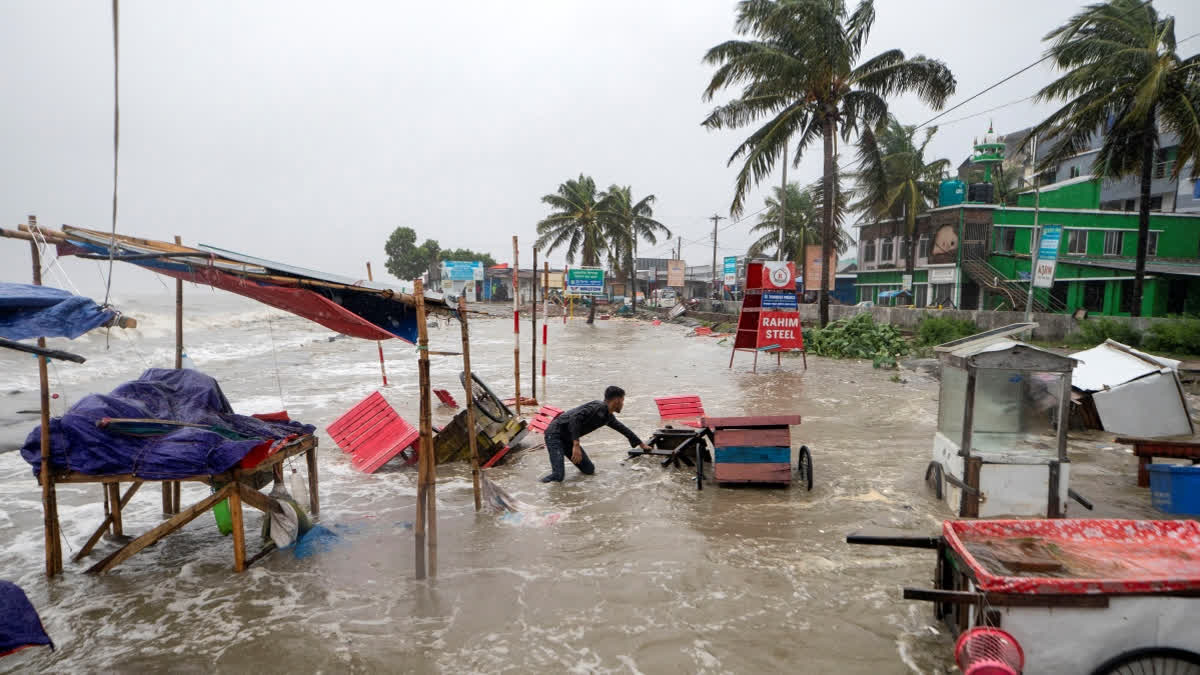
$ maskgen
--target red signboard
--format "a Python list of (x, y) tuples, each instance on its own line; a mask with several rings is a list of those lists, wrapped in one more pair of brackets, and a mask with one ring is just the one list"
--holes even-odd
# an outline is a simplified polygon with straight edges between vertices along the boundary
[(793, 290), (795, 286), (795, 267), (793, 262), (773, 261), (763, 262), (762, 283), (761, 288), (773, 290)]
[(797, 312), (781, 312), (761, 311), (759, 320), (756, 345), (760, 349), (766, 347), (774, 347), (781, 350), (803, 349), (803, 338), (799, 315)]

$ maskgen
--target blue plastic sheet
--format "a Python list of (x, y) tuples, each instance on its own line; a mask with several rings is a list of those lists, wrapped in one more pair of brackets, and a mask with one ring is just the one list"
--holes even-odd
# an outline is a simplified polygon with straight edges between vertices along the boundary
[(64, 290), (42, 286), (0, 282), (0, 337), (12, 340), (21, 340), (42, 337), (65, 337), (73, 339), (111, 320), (116, 314), (113, 310), (102, 308), (89, 298), (74, 295)]
[[(229, 470), (262, 441), (314, 432), (315, 427), (297, 422), (269, 422), (234, 413), (215, 379), (196, 370), (149, 369), (137, 380), (120, 385), (109, 394), (90, 394), (73, 405), (63, 417), (52, 419), (50, 425), (51, 465), (57, 469), (65, 469), (90, 475), (130, 474), (149, 480), (161, 480), (219, 473)], [(157, 436), (135, 436), (99, 428), (96, 423), (105, 418), (157, 419), (201, 425), (207, 428), (181, 427)], [(40, 471), (40, 426), (30, 433), (21, 451), (23, 458)]]
[(30, 646), (49, 646), (53, 649), (53, 643), (47, 634), (35, 609), (26, 596), (22, 589), (11, 582), (0, 580), (0, 657)]

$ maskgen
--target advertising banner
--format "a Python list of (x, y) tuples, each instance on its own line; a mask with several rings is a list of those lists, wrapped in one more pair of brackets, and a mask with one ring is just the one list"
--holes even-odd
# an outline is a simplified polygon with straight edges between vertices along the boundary
[(1053, 284), (1057, 258), (1062, 234), (1062, 227), (1058, 225), (1045, 225), (1042, 230), (1038, 252), (1038, 258), (1033, 277), (1033, 286), (1040, 288), (1051, 288)]
[(779, 309), (796, 311), (798, 308), (797, 298), (794, 291), (782, 291), (764, 290), (762, 293), (762, 302), (761, 307), (764, 309)]
[(795, 268), (793, 262), (773, 261), (763, 262), (763, 270), (762, 289), (767, 290), (795, 290)]
[(455, 281), (464, 281), (483, 280), (484, 268), (482, 263), (478, 261), (442, 261), (443, 277)]
[(604, 293), (604, 270), (591, 268), (572, 268), (567, 271), (567, 292), (572, 294), (589, 295), (599, 295)]
[(667, 286), (674, 287), (680, 288), (684, 286), (685, 272), (685, 264), (683, 260), (668, 260), (668, 275)]
[(732, 287), (737, 285), (737, 256), (729, 256), (724, 258), (723, 265), (724, 285), (728, 287)]
[(832, 291), (835, 287), (836, 262), (832, 265), (824, 265), (821, 253), (822, 245), (808, 245), (805, 251), (805, 278), (803, 282), (804, 289), (810, 291), (819, 291), (821, 286), (822, 273), (828, 273), (828, 289)]
[(803, 337), (799, 315), (795, 312), (782, 312), (762, 311), (760, 319), (757, 337), (757, 348), (772, 347), (782, 350), (803, 349)]

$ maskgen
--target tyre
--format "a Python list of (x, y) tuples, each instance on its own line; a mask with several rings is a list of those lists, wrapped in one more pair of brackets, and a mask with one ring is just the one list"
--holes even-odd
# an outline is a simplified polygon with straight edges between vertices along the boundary
[(1200, 654), (1182, 649), (1157, 647), (1132, 650), (1120, 655), (1108, 661), (1093, 671), (1093, 675), (1200, 675)]
[(942, 467), (939, 462), (933, 461), (926, 467), (925, 480), (927, 484), (934, 493), (938, 500), (943, 500), (943, 484), (944, 480)]
[(801, 446), (799, 452), (799, 456), (797, 469), (800, 479), (805, 485), (807, 490), (811, 491), (813, 484), (813, 472), (811, 454), (807, 446)]
[[(513, 416), (511, 411), (478, 376), (472, 373), (471, 391), (476, 409), (485, 416), (497, 423), (503, 423)], [(466, 383), (465, 372), (460, 372), (460, 379), (465, 389)]]

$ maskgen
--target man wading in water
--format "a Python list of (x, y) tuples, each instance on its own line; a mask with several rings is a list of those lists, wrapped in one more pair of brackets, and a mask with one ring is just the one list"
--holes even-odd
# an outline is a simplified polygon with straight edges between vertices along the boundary
[(541, 482), (561, 482), (564, 477), (564, 459), (570, 447), (570, 460), (583, 474), (590, 475), (595, 472), (595, 467), (579, 443), (581, 438), (602, 426), (607, 426), (619, 432), (629, 440), (631, 447), (639, 447), (644, 450), (651, 450), (637, 435), (616, 419), (615, 414), (622, 411), (625, 391), (618, 386), (610, 386), (605, 389), (604, 401), (593, 401), (564, 412), (554, 419), (547, 428), (544, 435), (551, 465), (551, 473), (541, 478)]

